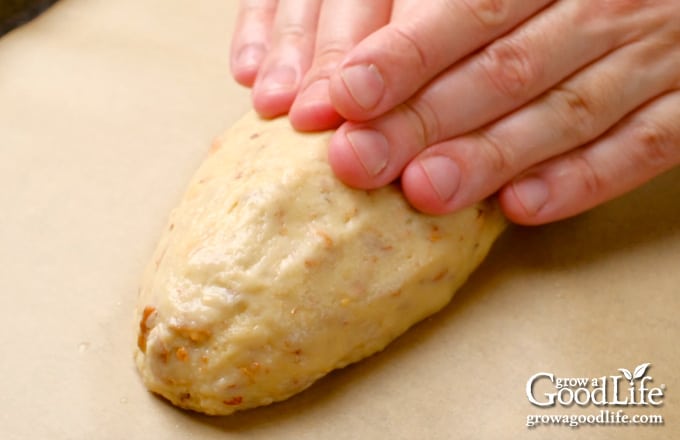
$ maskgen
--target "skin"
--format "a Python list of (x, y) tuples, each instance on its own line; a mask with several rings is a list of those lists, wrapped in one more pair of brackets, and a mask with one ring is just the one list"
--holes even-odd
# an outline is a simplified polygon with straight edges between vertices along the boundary
[(329, 145), (329, 161), (337, 176), (349, 186), (367, 189), (381, 187), (399, 178), (406, 198), (419, 210), (436, 215), (456, 211), (497, 192), (506, 216), (519, 224), (537, 225), (573, 216), (634, 189), (658, 175), (680, 165), (680, 2), (673, 0), (431, 0), (425, 8), (420, 0), (243, 0), (232, 45), (232, 71), (237, 81), (252, 88), (255, 109), (266, 118), (288, 113), (295, 128), (306, 131), (338, 128)]

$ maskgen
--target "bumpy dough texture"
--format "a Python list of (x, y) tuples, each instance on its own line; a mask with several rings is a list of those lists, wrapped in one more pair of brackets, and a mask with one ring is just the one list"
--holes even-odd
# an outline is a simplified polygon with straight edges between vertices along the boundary
[(301, 391), (327, 373), (375, 353), (415, 323), (443, 307), (486, 254), (505, 223), (496, 205), (488, 201), (453, 215), (433, 218), (410, 209), (396, 187), (367, 191), (349, 189), (334, 178), (325, 156), (330, 133), (302, 134), (292, 130), (286, 118), (266, 122), (249, 113), (212, 146), (211, 153), (195, 175), (179, 206), (174, 210), (142, 283), (138, 313), (139, 332), (136, 362), (146, 386), (178, 406), (210, 414), (225, 414), (282, 400)]

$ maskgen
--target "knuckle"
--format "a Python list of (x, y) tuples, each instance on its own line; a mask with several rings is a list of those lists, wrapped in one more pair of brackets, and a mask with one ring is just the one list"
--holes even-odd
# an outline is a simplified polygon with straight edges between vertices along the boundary
[[(598, 1), (582, 2), (576, 19), (584, 29), (588, 29), (592, 34), (600, 38), (610, 39), (615, 47), (639, 39), (649, 27), (649, 17), (643, 9), (660, 2), (651, 0), (600, 0)], [(638, 20), (631, 20), (631, 16), (639, 16)], [(623, 33), (622, 25), (626, 29)]]
[(347, 53), (349, 51), (349, 47), (347, 45), (338, 42), (334, 43), (329, 43), (324, 45), (317, 48), (315, 52), (315, 61), (317, 61), (321, 64), (325, 64), (327, 62), (337, 62), (341, 60)]
[(654, 2), (650, 2), (650, 0), (602, 0), (598, 2), (590, 2), (595, 11), (599, 10), (599, 14), (608, 17), (623, 17), (628, 16), (632, 13), (640, 12), (642, 8)]
[(412, 121), (410, 125), (416, 127), (418, 139), (421, 140), (423, 147), (431, 145), (440, 140), (441, 128), (441, 124), (438, 118), (438, 112), (435, 112), (432, 106), (426, 99), (409, 100), (402, 104), (402, 108), (406, 112), (408, 119)]
[(501, 27), (507, 23), (509, 17), (510, 7), (510, 2), (507, 0), (462, 0), (461, 3), (469, 12), (474, 19), (479, 23), (481, 27), (487, 30), (495, 30)]
[(331, 75), (338, 66), (348, 51), (348, 48), (338, 44), (330, 44), (317, 48), (314, 55), (313, 66), (310, 71), (310, 75), (315, 77), (330, 77)]
[(504, 95), (513, 98), (529, 94), (530, 90), (540, 77), (541, 73), (541, 67), (538, 62), (530, 53), (526, 46), (522, 44), (517, 40), (500, 40), (488, 47), (482, 54), (479, 64), (493, 86)]
[(642, 118), (632, 124), (631, 129), (631, 139), (633, 143), (631, 160), (637, 165), (653, 169), (664, 169), (680, 161), (680, 130), (675, 124), (667, 124), (648, 118), (642, 119)]
[(559, 119), (561, 123), (561, 127), (575, 140), (584, 141), (590, 138), (597, 130), (596, 124), (598, 111), (598, 104), (588, 95), (564, 85), (554, 88), (549, 95), (548, 102)]
[(515, 161), (512, 156), (512, 152), (510, 148), (505, 148), (497, 138), (486, 132), (478, 132), (476, 135), (477, 139), (481, 142), (482, 147), (479, 151), (484, 155), (485, 161), (489, 164), (491, 172), (495, 174), (506, 175), (508, 171), (513, 169), (513, 165)]
[(282, 26), (276, 30), (276, 39), (280, 41), (284, 41), (297, 42), (307, 39), (310, 35), (307, 29), (303, 25), (296, 23), (289, 23)]
[(570, 166), (575, 171), (577, 179), (581, 181), (587, 196), (598, 196), (606, 186), (603, 179), (595, 168), (585, 155), (583, 151), (579, 151), (570, 158)]
[[(643, 62), (658, 62), (659, 55), (663, 55), (665, 63), (668, 63), (668, 72), (675, 72), (674, 77), (675, 81), (680, 81), (680, 43), (680, 20), (669, 25), (655, 36), (649, 39), (650, 47), (648, 58), (643, 60)], [(680, 88), (680, 82), (676, 87)], [(678, 14), (680, 17), (680, 8)]]
[(273, 15), (276, 10), (276, 3), (269, 0), (249, 0), (241, 3), (240, 8), (240, 12), (241, 16), (248, 17), (255, 20), (262, 20)]
[(415, 62), (415, 67), (422, 71), (428, 67), (429, 60), (423, 47), (422, 44), (417, 36), (417, 32), (406, 27), (390, 26), (386, 28), (389, 33), (388, 41), (392, 41), (389, 48), (390, 51), (401, 55), (406, 54), (406, 56), (412, 58)]
[(243, 0), (239, 3), (241, 11), (255, 11), (265, 9), (271, 9), (275, 5), (271, 1), (267, 0)]

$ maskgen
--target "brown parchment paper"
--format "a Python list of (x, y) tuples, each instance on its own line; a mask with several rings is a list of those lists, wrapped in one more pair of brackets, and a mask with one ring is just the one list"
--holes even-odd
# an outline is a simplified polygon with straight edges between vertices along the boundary
[[(411, 330), (379, 355), (335, 373), (288, 402), (227, 417), (213, 418), (180, 411), (146, 392), (135, 372), (131, 354), (135, 339), (132, 319), (139, 279), (165, 221), (211, 141), (250, 107), (248, 92), (231, 81), (228, 70), (228, 47), (237, 1), (211, 0), (62, 0), (39, 19), (0, 40), (0, 338), (0, 439), (457, 439), (572, 438), (595, 439), (680, 439), (680, 170), (666, 174), (633, 193), (575, 219), (540, 228), (510, 228), (496, 245), (491, 255), (446, 309)], [(624, 407), (626, 414), (662, 414), (664, 426), (552, 426), (526, 427), (526, 415), (597, 413), (596, 406), (539, 408), (530, 404), (524, 391), (529, 376), (549, 371), (561, 377), (601, 377), (648, 362), (652, 385), (666, 389), (661, 408)]]

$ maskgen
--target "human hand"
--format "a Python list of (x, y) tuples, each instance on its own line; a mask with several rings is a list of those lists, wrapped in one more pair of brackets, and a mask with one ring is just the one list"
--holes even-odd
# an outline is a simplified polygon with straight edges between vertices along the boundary
[[(329, 159), (339, 177), (352, 186), (374, 189), (400, 177), (408, 201), (426, 213), (452, 212), (500, 190), (500, 199), (506, 215), (518, 223), (539, 224), (574, 215), (627, 191), (680, 163), (680, 5), (672, 0), (648, 2), (629, 0), (563, 1), (435, 1), (427, 9), (409, 0), (396, 1), (390, 25), (365, 38), (345, 58), (330, 78), (330, 100), (339, 114), (350, 120), (339, 129), (330, 145)], [(314, 120), (312, 112), (292, 111), (291, 119), (306, 128), (323, 128), (323, 121)], [(344, 80), (357, 78), (361, 69), (342, 70), (354, 66), (367, 66), (367, 79), (349, 88)], [(305, 109), (304, 93), (299, 96), (293, 108)]]
[(231, 69), (236, 80), (243, 85), (253, 88), (252, 97), (255, 109), (264, 117), (273, 117), (291, 112), (291, 119), (296, 128), (304, 130), (319, 130), (338, 126), (343, 120), (331, 104), (328, 92), (328, 80), (346, 54), (368, 35), (386, 24), (389, 20), (392, 0), (373, 0), (369, 2), (362, 0), (241, 0), (238, 18), (232, 44)]

